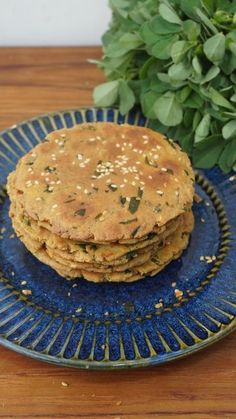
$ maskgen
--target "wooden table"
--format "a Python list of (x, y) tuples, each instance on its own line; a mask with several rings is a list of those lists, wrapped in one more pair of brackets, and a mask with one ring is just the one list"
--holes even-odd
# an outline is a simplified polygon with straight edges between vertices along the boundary
[[(185, 359), (155, 368), (105, 372), (87, 371), (63, 368), (49, 365), (29, 359), (0, 347), (0, 418), (76, 418), (97, 419), (103, 417), (107, 419), (185, 418), (189, 419), (236, 418), (236, 332), (212, 347)], [(91, 94), (93, 87), (104, 79), (103, 75), (94, 65), (88, 64), (87, 59), (100, 57), (100, 48), (8, 48), (0, 50), (0, 130), (22, 120), (44, 112), (93, 104)], [(67, 387), (62, 386), (62, 382), (68, 383)]]

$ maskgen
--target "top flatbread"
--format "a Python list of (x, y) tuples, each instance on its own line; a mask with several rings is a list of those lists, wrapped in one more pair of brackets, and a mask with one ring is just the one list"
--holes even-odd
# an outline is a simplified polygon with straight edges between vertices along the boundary
[(110, 241), (142, 238), (157, 226), (162, 226), (192, 206), (194, 174), (187, 156), (179, 147), (166, 139), (163, 135), (146, 128), (128, 125), (119, 125), (110, 123), (79, 124), (71, 129), (63, 129), (50, 133), (44, 142), (38, 145), (18, 162), (16, 170), (8, 178), (8, 189), (10, 197), (13, 189), (19, 203), (30, 216), (37, 221), (46, 222), (49, 230), (63, 237), (77, 240)]

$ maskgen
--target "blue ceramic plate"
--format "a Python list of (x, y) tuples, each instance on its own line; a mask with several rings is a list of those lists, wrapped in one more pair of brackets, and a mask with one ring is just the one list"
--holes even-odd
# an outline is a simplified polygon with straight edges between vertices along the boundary
[[(163, 363), (190, 354), (215, 342), (234, 329), (236, 324), (236, 181), (216, 169), (196, 173), (196, 190), (202, 199), (200, 203), (194, 204), (195, 228), (192, 234), (189, 246), (180, 259), (173, 262), (158, 275), (131, 284), (95, 284), (82, 279), (67, 281), (58, 275), (49, 267), (41, 263), (29, 253), (21, 242), (15, 237), (8, 214), (9, 202), (5, 192), (6, 177), (15, 167), (17, 160), (43, 139), (47, 133), (57, 128), (70, 127), (77, 123), (88, 121), (114, 121), (120, 123), (126, 122), (143, 126), (148, 122), (138, 113), (129, 113), (125, 118), (115, 109), (97, 109), (91, 108), (66, 111), (41, 116), (12, 127), (0, 134), (0, 232), (0, 341), (3, 345), (23, 354), (42, 360), (57, 364), (85, 368), (117, 368), (146, 366)], [(184, 293), (180, 302), (175, 295), (176, 288)], [(24, 296), (21, 291), (26, 288), (32, 290), (32, 295)], [(159, 309), (157, 304), (161, 298), (164, 306)], [(211, 256), (207, 261), (202, 256)]]

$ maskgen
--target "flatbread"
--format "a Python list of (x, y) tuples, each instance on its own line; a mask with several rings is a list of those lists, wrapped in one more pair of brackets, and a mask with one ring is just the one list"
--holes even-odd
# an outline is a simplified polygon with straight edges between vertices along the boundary
[(54, 251), (56, 250), (60, 256), (75, 262), (98, 263), (113, 265), (123, 264), (129, 260), (130, 260), (130, 252), (145, 252), (153, 246), (164, 241), (166, 237), (173, 233), (181, 222), (183, 215), (179, 216), (175, 220), (171, 220), (160, 235), (153, 233), (149, 234), (149, 238), (140, 242), (124, 245), (118, 243), (114, 243), (103, 245), (89, 244), (81, 242), (76, 242), (70, 239), (64, 239), (42, 227), (38, 226), (35, 220), (16, 211), (18, 206), (11, 204), (10, 212), (14, 228), (21, 232), (20, 234), (28, 235), (31, 239), (40, 241), (41, 243), (45, 243), (46, 247)]
[(17, 200), (27, 215), (39, 224), (46, 223), (46, 228), (60, 237), (76, 240), (100, 242), (133, 241), (140, 239), (179, 215), (192, 205), (194, 175), (187, 155), (176, 145), (168, 141), (163, 135), (146, 128), (128, 125), (119, 125), (111, 123), (94, 123), (92, 124), (82, 124), (69, 129), (64, 129), (50, 133), (44, 142), (38, 145), (18, 162), (16, 170), (9, 176), (7, 186), (10, 199)]
[(190, 233), (193, 230), (194, 220), (192, 212), (187, 212), (185, 215), (181, 224), (173, 234), (169, 237), (169, 241), (165, 243), (165, 246), (154, 253), (149, 260), (145, 261), (139, 265), (125, 270), (121, 272), (108, 272), (90, 271), (83, 269), (77, 269), (69, 264), (63, 264), (58, 260), (49, 256), (47, 249), (44, 247), (38, 247), (39, 243), (26, 236), (23, 237), (23, 241), (27, 248), (41, 261), (47, 264), (57, 271), (60, 275), (69, 279), (80, 277), (82, 277), (94, 282), (103, 282), (107, 281), (112, 282), (117, 282), (124, 281), (131, 282), (142, 278), (147, 275), (154, 275), (162, 269), (172, 260), (178, 257), (187, 246)]

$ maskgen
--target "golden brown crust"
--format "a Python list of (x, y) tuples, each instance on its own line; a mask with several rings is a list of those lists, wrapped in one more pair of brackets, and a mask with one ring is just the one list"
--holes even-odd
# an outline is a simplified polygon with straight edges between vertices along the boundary
[(177, 145), (173, 146), (161, 135), (147, 128), (125, 125), (120, 126), (110, 123), (96, 123), (92, 124), (82, 124), (70, 129), (55, 131), (48, 135), (47, 141), (39, 145), (20, 160), (15, 171), (9, 176), (8, 187), (10, 198), (13, 190), (19, 203), (30, 217), (39, 222), (46, 223), (48, 230), (64, 238), (86, 241), (107, 242), (122, 240), (139, 239), (152, 231), (157, 226), (161, 226), (185, 211), (185, 207), (191, 207), (193, 196), (193, 173), (187, 155), (181, 151)]

